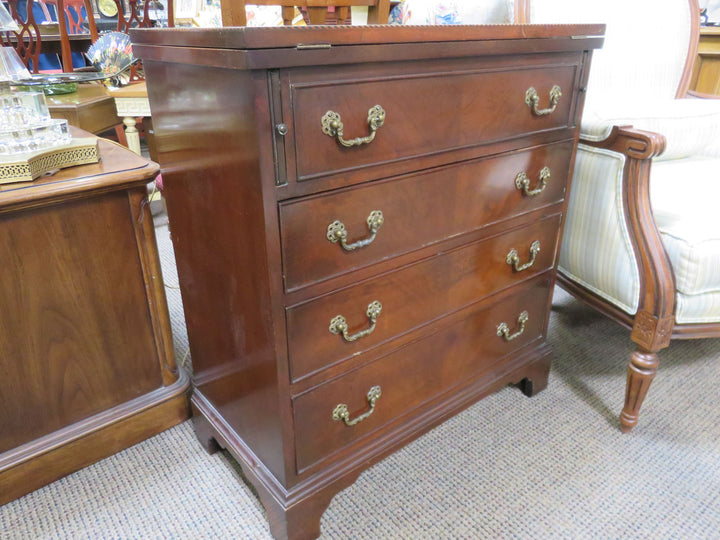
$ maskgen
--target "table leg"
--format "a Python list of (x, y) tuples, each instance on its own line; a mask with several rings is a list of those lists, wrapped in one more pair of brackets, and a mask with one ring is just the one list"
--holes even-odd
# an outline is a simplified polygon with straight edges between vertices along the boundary
[(128, 148), (137, 154), (141, 156), (140, 140), (138, 131), (136, 127), (136, 117), (123, 117), (123, 123), (126, 127), (125, 128), (125, 133), (127, 141)]

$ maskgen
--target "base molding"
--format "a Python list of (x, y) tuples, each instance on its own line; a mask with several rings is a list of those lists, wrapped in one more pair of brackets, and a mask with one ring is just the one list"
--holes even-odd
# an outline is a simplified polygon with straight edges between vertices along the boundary
[(188, 375), (183, 370), (179, 370), (179, 379), (172, 384), (105, 411), (4, 453), (0, 457), (0, 505), (5, 504), (157, 434), (189, 418), (188, 391), (190, 382)]
[(526, 395), (534, 395), (546, 387), (549, 372), (552, 349), (547, 343), (541, 342), (503, 366), (502, 370), (482, 376), (463, 388), (439, 397), (421, 411), (414, 411), (411, 417), (399, 419), (384, 428), (385, 433), (376, 438), (348, 457), (322, 467), (318, 471), (303, 475), (292, 485), (285, 487), (262, 462), (254, 452), (223, 418), (210, 401), (201, 391), (195, 390), (191, 399), (195, 431), (202, 445), (211, 453), (220, 448), (228, 450), (241, 466), (244, 476), (253, 486), (268, 515), (271, 533), (275, 539), (293, 539), (316, 538), (320, 533), (320, 518), (335, 495), (352, 484), (362, 472), (454, 415), (507, 385), (514, 384)]

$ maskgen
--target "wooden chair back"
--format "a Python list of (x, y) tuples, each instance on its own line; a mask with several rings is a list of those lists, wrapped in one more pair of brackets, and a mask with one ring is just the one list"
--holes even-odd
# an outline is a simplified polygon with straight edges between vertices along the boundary
[[(152, 26), (152, 21), (149, 15), (151, 0), (146, 0), (140, 8), (138, 0), (128, 0), (129, 11), (126, 13), (124, 0), (115, 0), (118, 10), (118, 17), (117, 32), (129, 33), (130, 28), (148, 28)], [(168, 27), (174, 27), (174, 4), (173, 0), (167, 0), (168, 23)]]
[(334, 6), (336, 18), (338, 24), (344, 23), (349, 24), (351, 7), (368, 6), (368, 24), (387, 24), (389, 18), (390, 0), (221, 0), (221, 6), (223, 26), (247, 26), (247, 20), (245, 8), (246, 4), (269, 6), (281, 6), (284, 25), (290, 25), (294, 16), (294, 7), (306, 8), (311, 24), (325, 24), (327, 19), (328, 7)]
[(41, 48), (41, 36), (38, 25), (35, 20), (33, 12), (34, 0), (26, 0), (26, 14), (25, 21), (18, 11), (18, 0), (7, 0), (10, 14), (18, 25), (19, 31), (9, 31), (0, 33), (0, 43), (4, 46), (9, 46), (14, 48), (25, 65), (32, 73), (39, 74), (39, 59)]
[(696, 0), (607, 0), (585, 3), (574, 0), (522, 0), (522, 18), (518, 22), (537, 24), (578, 23), (589, 22), (607, 24), (603, 48), (593, 54), (592, 65), (586, 104), (598, 96), (605, 101), (611, 94), (626, 102), (628, 95), (641, 102), (650, 94), (655, 98), (684, 97), (688, 89), (698, 45), (700, 18)]
[[(152, 27), (153, 23), (149, 15), (150, 0), (145, 0), (141, 9), (138, 0), (128, 0), (129, 11), (126, 13), (123, 0), (115, 0), (118, 10), (118, 18), (117, 31), (127, 34), (131, 28), (147, 28)], [(140, 62), (135, 62), (130, 69), (130, 82), (139, 81), (144, 80)], [(168, 12), (168, 27), (174, 27), (174, 13), (173, 0), (167, 0)]]
[[(32, 73), (39, 73), (39, 58), (42, 51), (42, 36), (33, 11), (35, 4), (34, 0), (8, 0), (9, 12), (20, 28), (19, 32), (4, 32), (0, 37), (3, 46), (12, 46), (18, 53), (21, 59)], [(53, 20), (45, 4), (55, 5), (57, 16), (58, 30), (60, 41), (60, 53), (59, 57), (62, 70), (66, 72), (73, 72), (72, 53), (69, 35), (68, 26), (79, 29), (79, 33), (85, 33), (80, 19), (76, 22), (69, 10), (73, 9), (79, 18), (83, 6), (89, 15), (93, 15), (90, 0), (41, 0), (38, 4), (45, 15), (47, 21)], [(90, 32), (90, 40), (97, 40), (98, 34), (93, 16), (89, 16), (87, 21)], [(26, 15), (24, 20), (17, 8), (20, 1), (25, 1)]]
[[(55, 6), (57, 15), (57, 19), (61, 44), (61, 64), (64, 72), (73, 72), (73, 67), (71, 46), (69, 36), (79, 34), (86, 33), (82, 23), (87, 21), (91, 42), (95, 42), (98, 38), (98, 33), (92, 7), (90, 0), (40, 0), (40, 4), (47, 4)], [(82, 17), (82, 9), (85, 9), (86, 16)]]
[[(89, 32), (93, 42), (97, 39), (98, 33), (94, 17), (90, 0), (39, 0), (40, 5), (54, 5), (56, 10), (58, 23), (63, 27), (61, 19), (65, 19), (67, 31), (70, 35), (81, 34)], [(84, 24), (86, 22), (88, 30), (85, 29)], [(85, 15), (83, 15), (83, 7), (85, 10)]]

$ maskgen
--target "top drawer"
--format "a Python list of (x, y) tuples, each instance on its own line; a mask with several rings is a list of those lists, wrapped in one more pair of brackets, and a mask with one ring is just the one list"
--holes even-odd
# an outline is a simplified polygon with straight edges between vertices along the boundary
[[(579, 65), (566, 59), (567, 64), (554, 59), (555, 65), (534, 65), (526, 61), (518, 67), (497, 63), (480, 68), (475, 64), (457, 60), (435, 65), (384, 66), (374, 70), (353, 68), (319, 71), (298, 69), (285, 74), (290, 91), (290, 99), (283, 102), (283, 117), (287, 123), (288, 175), (293, 178), (293, 161), (297, 181), (302, 181), (333, 174), (471, 147), (534, 133), (574, 126), (574, 88)], [(531, 97), (533, 87), (537, 96), (536, 106)]]

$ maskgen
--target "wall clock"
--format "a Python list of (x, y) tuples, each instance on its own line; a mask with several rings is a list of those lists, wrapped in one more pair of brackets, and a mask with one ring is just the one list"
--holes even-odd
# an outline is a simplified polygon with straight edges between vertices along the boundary
[(118, 13), (118, 8), (114, 0), (98, 0), (98, 7), (100, 14), (104, 17), (115, 17)]

